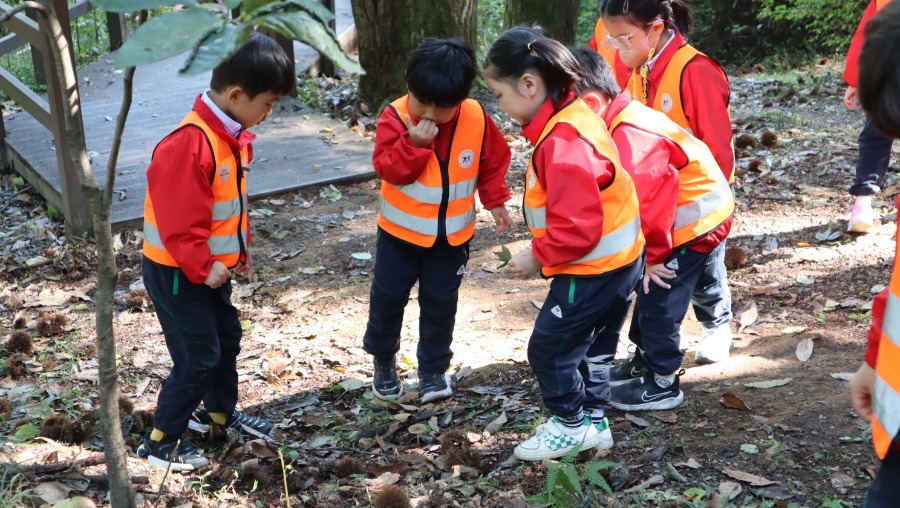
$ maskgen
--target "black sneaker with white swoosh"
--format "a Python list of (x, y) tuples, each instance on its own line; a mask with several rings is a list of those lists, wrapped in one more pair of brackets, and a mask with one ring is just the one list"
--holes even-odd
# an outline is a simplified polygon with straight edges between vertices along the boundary
[(611, 387), (611, 404), (614, 408), (626, 411), (659, 410), (673, 409), (679, 406), (684, 400), (684, 394), (679, 388), (679, 377), (684, 371), (679, 372), (672, 383), (667, 386), (660, 386), (665, 384), (664, 380), (657, 380), (653, 372), (648, 369), (642, 376), (618, 385)]
[(624, 384), (636, 378), (639, 378), (649, 371), (649, 368), (643, 359), (642, 353), (639, 349), (634, 352), (633, 356), (629, 357), (626, 361), (618, 365), (610, 370), (609, 386), (612, 387)]

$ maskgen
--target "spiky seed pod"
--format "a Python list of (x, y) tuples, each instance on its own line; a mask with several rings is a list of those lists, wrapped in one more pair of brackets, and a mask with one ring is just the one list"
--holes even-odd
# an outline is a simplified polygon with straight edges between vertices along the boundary
[(130, 310), (142, 310), (152, 308), (152, 302), (147, 291), (143, 289), (130, 291), (125, 297), (126, 307)]
[(5, 303), (6, 306), (11, 309), (17, 309), (22, 306), (24, 302), (22, 298), (17, 294), (11, 294), (6, 298)]
[(60, 441), (65, 431), (66, 426), (71, 426), (71, 422), (66, 418), (62, 416), (55, 415), (48, 418), (41, 423), (39, 435), (53, 440)]
[(6, 343), (6, 349), (12, 353), (22, 353), (28, 355), (32, 354), (34, 349), (34, 342), (32, 336), (27, 332), (23, 330), (17, 330), (10, 336)]
[(7, 360), (7, 372), (13, 380), (21, 379), (27, 375), (27, 371), (24, 363), (25, 357), (20, 354), (12, 354)]
[(743, 149), (755, 146), (756, 140), (752, 135), (748, 134), (742, 134), (736, 138), (734, 144), (736, 148)]
[(24, 311), (19, 311), (16, 315), (14, 319), (13, 326), (14, 329), (22, 329), (26, 328), (27, 324), (27, 317)]
[(333, 470), (336, 477), (341, 478), (348, 478), (355, 474), (360, 474), (364, 473), (364, 467), (359, 461), (351, 457), (344, 457), (335, 461)]
[(134, 403), (126, 396), (120, 393), (118, 401), (120, 416), (132, 415), (134, 408)]
[(726, 250), (724, 262), (727, 269), (734, 270), (743, 266), (748, 262), (748, 252), (740, 247), (731, 247)]
[(0, 398), (0, 419), (4, 422), (8, 421), (11, 415), (12, 407), (11, 403), (8, 398)]
[(372, 492), (372, 506), (375, 508), (411, 508), (411, 503), (401, 487), (394, 485), (388, 485)]
[(259, 489), (263, 489), (269, 486), (272, 481), (272, 475), (258, 464), (246, 464), (241, 466), (240, 477), (241, 485), (246, 488), (252, 488), (256, 484)]
[(40, 315), (37, 321), (37, 331), (40, 336), (45, 337), (51, 337), (60, 335), (67, 324), (67, 319), (63, 314), (45, 312)]
[(765, 168), (765, 164), (762, 160), (758, 159), (753, 159), (748, 165), (748, 170), (755, 172), (762, 172)]
[(45, 372), (51, 371), (54, 369), (58, 366), (57, 362), (53, 359), (51, 358), (47, 358), (43, 360), (42, 359), (41, 364), (44, 371)]
[(770, 130), (767, 130), (762, 133), (760, 138), (763, 145), (767, 147), (772, 147), (778, 144), (778, 137), (776, 133)]

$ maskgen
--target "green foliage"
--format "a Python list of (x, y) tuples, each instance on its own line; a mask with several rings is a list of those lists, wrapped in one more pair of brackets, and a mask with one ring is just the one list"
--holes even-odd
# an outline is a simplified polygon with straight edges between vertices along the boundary
[(558, 461), (547, 461), (547, 474), (546, 481), (541, 493), (528, 499), (533, 503), (548, 503), (561, 508), (580, 506), (583, 501), (594, 497), (593, 486), (599, 487), (612, 496), (612, 489), (600, 472), (618, 464), (616, 462), (604, 461), (592, 461), (582, 466), (580, 471), (573, 461), (580, 451), (580, 447), (576, 447)]
[(795, 30), (801, 27), (802, 44), (811, 49), (819, 48), (827, 52), (847, 48), (869, 0), (760, 0), (761, 5), (758, 14), (758, 19), (762, 22), (777, 26), (786, 25)]
[(191, 7), (197, 5), (197, 0), (100, 0), (94, 1), (92, 0), (92, 4), (96, 7), (105, 11), (121, 13), (143, 10), (148, 10), (166, 7), (172, 7), (179, 4), (187, 7)]
[(20, 473), (10, 476), (12, 467), (7, 466), (4, 469), (2, 477), (0, 477), (0, 508), (15, 508), (25, 505), (25, 500), (28, 494), (28, 490), (25, 484), (25, 476)]
[(599, 17), (600, 4), (600, 0), (581, 0), (580, 5), (580, 11), (578, 19), (578, 25), (576, 35), (576, 46), (587, 46), (590, 39), (593, 35), (595, 27)]

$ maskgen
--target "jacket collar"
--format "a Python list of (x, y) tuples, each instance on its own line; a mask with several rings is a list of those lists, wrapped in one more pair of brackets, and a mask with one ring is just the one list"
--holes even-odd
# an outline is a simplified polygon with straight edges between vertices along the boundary
[(672, 29), (672, 38), (668, 42), (662, 51), (652, 64), (651, 68), (648, 75), (648, 80), (655, 83), (661, 76), (676, 52), (687, 43), (679, 31)]
[[(541, 106), (531, 122), (523, 126), (521, 135), (530, 141), (532, 145), (536, 144), (547, 123), (558, 110), (554, 105), (552, 100), (549, 96)], [(567, 106), (574, 98), (574, 93), (570, 92), (568, 96), (560, 103)]]
[(630, 91), (626, 89), (622, 92), (610, 102), (605, 111), (602, 118), (607, 128), (611, 126), (614, 120), (628, 104), (630, 104), (633, 99)]
[(251, 143), (256, 137), (253, 133), (245, 129), (241, 130), (237, 139), (228, 133), (221, 120), (202, 99), (202, 95), (198, 94), (194, 104), (193, 109), (200, 117), (219, 137), (227, 142), (233, 149), (241, 149)]

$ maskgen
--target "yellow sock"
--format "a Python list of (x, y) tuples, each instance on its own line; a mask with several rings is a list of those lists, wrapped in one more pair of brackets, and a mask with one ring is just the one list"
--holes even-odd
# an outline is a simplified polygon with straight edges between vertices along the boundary
[(222, 412), (210, 412), (210, 416), (214, 423), (219, 425), (223, 425), (226, 423), (228, 415)]
[(150, 438), (153, 441), (160, 441), (165, 437), (165, 433), (156, 428), (154, 428), (151, 433)]

